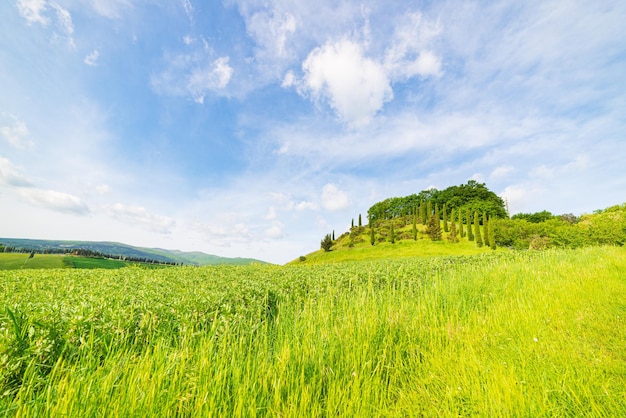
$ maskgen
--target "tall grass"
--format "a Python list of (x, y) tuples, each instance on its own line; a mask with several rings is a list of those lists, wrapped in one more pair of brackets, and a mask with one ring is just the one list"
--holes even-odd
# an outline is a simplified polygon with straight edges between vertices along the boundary
[(625, 416), (626, 412), (626, 251), (618, 248), (589, 248), (577, 250), (493, 254), (468, 257), (363, 262), (322, 266), (177, 268), (153, 271), (131, 268), (113, 271), (53, 271), (0, 273), (0, 292), (5, 313), (0, 322), (0, 355), (2, 359), (0, 413), (11, 416), (554, 416)]

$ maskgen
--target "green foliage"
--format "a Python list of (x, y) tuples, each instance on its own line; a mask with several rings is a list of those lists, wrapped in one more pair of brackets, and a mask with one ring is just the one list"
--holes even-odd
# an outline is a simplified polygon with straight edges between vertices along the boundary
[(447, 206), (444, 202), (443, 207), (443, 218), (444, 232), (449, 232), (448, 223)]
[(485, 245), (489, 245), (490, 241), (489, 233), (490, 233), (488, 226), (488, 219), (487, 214), (483, 212), (482, 220), (484, 236), (484, 243)]
[(451, 221), (450, 230), (448, 236), (448, 240), (451, 242), (455, 243), (459, 241), (458, 237), (457, 236), (456, 226), (455, 217), (455, 213), (454, 209), (452, 209), (451, 214)]
[(440, 225), (440, 221), (434, 214), (430, 216), (427, 228), (427, 235), (430, 237), (431, 241), (440, 241), (442, 238), (442, 234)]
[(479, 212), (474, 212), (474, 231), (475, 239), (476, 243), (479, 248), (483, 246), (483, 240), (481, 235), (479, 218), (478, 213)]
[(512, 216), (511, 219), (518, 220), (525, 220), (531, 223), (539, 223), (547, 221), (556, 217), (550, 212), (545, 210), (544, 211), (533, 213), (519, 213)]
[(394, 226), (393, 222), (391, 222), (390, 227), (390, 243), (393, 244), (395, 243), (395, 233)]
[(415, 213), (412, 218), (412, 230), (413, 240), (417, 240), (418, 231), (417, 228), (417, 213)]
[(488, 242), (486, 239), (486, 241), (492, 250), (496, 250), (497, 247), (494, 227), (494, 223), (493, 219), (489, 219), (487, 228), (488, 234)]
[(327, 252), (331, 251), (331, 248), (333, 244), (333, 242), (332, 238), (330, 234), (326, 234), (326, 236), (321, 240), (321, 244), (320, 244), (322, 249)]
[(466, 213), (467, 227), (468, 240), (470, 241), (474, 241), (475, 237), (474, 236), (474, 231), (472, 227), (472, 216), (471, 216), (469, 208), (466, 208)]
[(362, 225), (362, 219), (361, 214), (359, 214), (358, 219), (358, 226), (361, 227)]
[(374, 227), (371, 223), (370, 226), (370, 245), (373, 246), (375, 245), (375, 232)]

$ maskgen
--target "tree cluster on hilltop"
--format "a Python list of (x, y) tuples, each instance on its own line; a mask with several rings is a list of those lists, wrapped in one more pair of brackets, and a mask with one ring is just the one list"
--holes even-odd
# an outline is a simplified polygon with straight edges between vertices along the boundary
[[(443, 208), (445, 204), (448, 211), (453, 210), (468, 210), (472, 213), (486, 213), (488, 217), (503, 218), (508, 217), (504, 202), (500, 197), (486, 187), (485, 183), (480, 183), (470, 179), (466, 184), (449, 187), (441, 191), (435, 188), (424, 190), (419, 193), (403, 197), (395, 197), (386, 199), (371, 206), (368, 211), (368, 219), (373, 222), (409, 215), (416, 212), (423, 213), (427, 206)], [(422, 223), (428, 222), (426, 217)]]
[(442, 191), (431, 189), (401, 198), (389, 198), (375, 204), (368, 210), (369, 225), (363, 227), (359, 213), (359, 226), (354, 226), (354, 220), (349, 231), (342, 234), (337, 240), (329, 235), (322, 242), (322, 248), (327, 251), (335, 248), (350, 247), (367, 242), (372, 246), (385, 241), (392, 244), (402, 240), (429, 238), (434, 241), (445, 239), (453, 244), (464, 238), (479, 247), (486, 246), (494, 249), (501, 247), (516, 249), (540, 249), (552, 247), (563, 247), (572, 248), (595, 245), (624, 245), (626, 241), (626, 204), (611, 207), (578, 217), (572, 214), (555, 215), (545, 210), (535, 213), (520, 213), (509, 218), (503, 201), (483, 184), (471, 180), (464, 185), (450, 187)]

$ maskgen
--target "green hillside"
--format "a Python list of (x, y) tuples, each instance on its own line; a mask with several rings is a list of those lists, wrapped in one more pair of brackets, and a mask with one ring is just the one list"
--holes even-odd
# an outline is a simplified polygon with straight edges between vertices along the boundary
[(200, 252), (185, 252), (177, 250), (170, 250), (155, 248), (149, 248), (137, 247), (121, 243), (113, 242), (78, 241), (60, 240), (44, 240), (9, 238), (0, 238), (0, 253), (2, 248), (27, 249), (30, 253), (31, 249), (38, 253), (54, 252), (71, 253), (75, 250), (82, 250), (104, 255), (133, 261), (144, 260), (150, 262), (180, 264), (201, 266), (206, 265), (247, 265), (265, 262), (259, 260), (246, 258), (233, 258), (221, 257)]

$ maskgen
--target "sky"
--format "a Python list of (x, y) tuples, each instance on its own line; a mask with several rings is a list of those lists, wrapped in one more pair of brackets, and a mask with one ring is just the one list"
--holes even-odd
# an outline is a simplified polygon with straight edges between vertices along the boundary
[(626, 202), (626, 3), (622, 0), (459, 1), (201, 0), (6, 0), (0, 6), (0, 237), (124, 242), (133, 245), (204, 252), (226, 257), (250, 257), (281, 264), (318, 249), (321, 238), (334, 230), (339, 236), (377, 201), (478, 180), (507, 201), (511, 214), (543, 211), (579, 215)]

